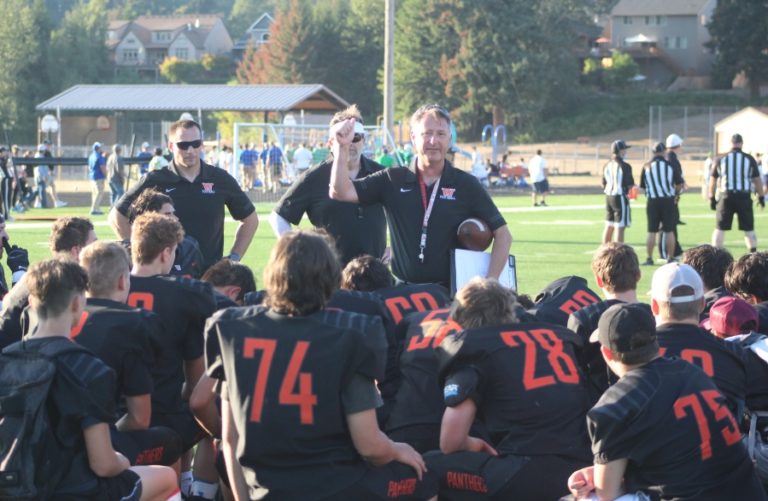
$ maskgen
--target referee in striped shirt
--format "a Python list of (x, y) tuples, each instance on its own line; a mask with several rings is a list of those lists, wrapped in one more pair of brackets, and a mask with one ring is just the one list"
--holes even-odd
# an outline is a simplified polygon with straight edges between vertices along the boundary
[[(738, 227), (744, 232), (746, 245), (750, 252), (757, 252), (757, 239), (754, 229), (754, 215), (752, 206), (751, 193), (752, 187), (758, 196), (757, 202), (763, 210), (765, 206), (764, 192), (757, 163), (752, 156), (742, 151), (743, 141), (741, 134), (734, 134), (731, 139), (732, 147), (731, 151), (714, 164), (709, 183), (710, 206), (712, 210), (716, 210), (716, 228), (713, 233), (712, 240), (712, 245), (719, 248), (723, 248), (724, 238), (724, 232), (731, 229), (734, 214), (738, 214)], [(720, 201), (715, 198), (716, 188), (720, 193)]]
[[(653, 157), (643, 168), (640, 186), (644, 191), (647, 199), (646, 208), (648, 231), (646, 243), (647, 258), (643, 265), (653, 265), (653, 250), (656, 244), (656, 235), (660, 228), (666, 243), (666, 249), (675, 249), (676, 240), (675, 233), (679, 215), (676, 209), (675, 198), (683, 187), (683, 181), (680, 171), (664, 158), (666, 148), (664, 143), (658, 142), (653, 150)], [(671, 262), (675, 261), (673, 255), (669, 255), (667, 261)]]
[(612, 143), (612, 159), (604, 166), (602, 182), (603, 189), (606, 196), (606, 222), (602, 242), (607, 243), (612, 241), (615, 233), (617, 242), (624, 242), (624, 236), (625, 228), (631, 226), (631, 215), (628, 195), (629, 190), (635, 185), (631, 166), (624, 159), (627, 149), (631, 147), (622, 140), (617, 140)]

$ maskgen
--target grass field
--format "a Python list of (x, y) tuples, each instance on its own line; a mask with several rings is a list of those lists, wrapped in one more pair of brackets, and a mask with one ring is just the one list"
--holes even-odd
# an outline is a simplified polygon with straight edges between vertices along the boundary
[[(597, 290), (590, 269), (591, 254), (599, 244), (603, 228), (604, 208), (604, 197), (599, 195), (554, 195), (548, 198), (549, 208), (531, 207), (529, 196), (496, 196), (495, 201), (505, 217), (513, 235), (512, 253), (517, 258), (519, 290), (534, 295), (552, 280), (568, 275), (578, 275), (587, 278), (591, 286)], [(698, 193), (686, 193), (681, 200), (681, 217), (687, 224), (678, 229), (683, 249), (709, 242), (714, 224), (714, 214)], [(49, 254), (47, 242), (52, 222), (26, 220), (23, 214), (15, 222), (7, 223), (11, 242), (29, 249), (31, 262), (47, 258)], [(252, 268), (260, 286), (263, 269), (275, 240), (266, 218), (272, 204), (258, 204), (256, 208), (262, 222), (243, 262)], [(646, 227), (644, 201), (642, 197), (633, 206), (633, 226), (626, 231), (626, 242), (635, 247), (642, 262), (645, 258)], [(57, 217), (65, 215), (87, 215), (89, 209), (85, 208), (39, 209), (30, 212), (28, 217)], [(745, 252), (742, 232), (734, 230), (726, 234), (726, 245), (736, 257)], [(768, 215), (756, 209), (756, 229), (759, 241), (768, 241)], [(106, 221), (106, 216), (93, 217), (99, 239), (115, 239)], [(642, 267), (643, 276), (638, 290), (642, 300), (648, 300), (647, 293), (650, 288), (650, 278), (655, 267)], [(236, 224), (232, 220), (226, 224), (225, 253), (231, 244)], [(766, 244), (760, 244), (762, 250)]]

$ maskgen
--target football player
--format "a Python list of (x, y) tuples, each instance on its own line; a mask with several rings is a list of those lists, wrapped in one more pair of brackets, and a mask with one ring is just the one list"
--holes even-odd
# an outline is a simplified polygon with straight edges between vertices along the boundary
[(324, 308), (333, 291), (339, 287), (340, 269), (338, 258), (324, 237), (314, 232), (292, 231), (284, 234), (273, 249), (264, 276), (268, 305), (218, 311), (209, 324), (209, 332), (215, 332), (220, 346), (213, 358), (207, 358), (209, 376), (222, 380), (222, 421), (227, 472), (238, 499), (391, 499), (428, 499), (437, 490), (419, 454), (406, 444), (392, 442), (378, 428), (375, 409), (380, 399), (373, 380), (383, 374), (385, 346), (378, 318)]

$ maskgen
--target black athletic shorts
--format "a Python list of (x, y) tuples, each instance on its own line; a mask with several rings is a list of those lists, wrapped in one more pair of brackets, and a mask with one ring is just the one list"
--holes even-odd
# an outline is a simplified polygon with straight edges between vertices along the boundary
[(157, 426), (146, 430), (128, 431), (119, 431), (111, 425), (110, 431), (114, 449), (124, 455), (132, 465), (157, 465), (170, 466), (178, 460), (183, 452), (181, 437), (172, 428)]
[(609, 225), (620, 228), (631, 227), (631, 214), (628, 197), (624, 195), (606, 195), (606, 221)]
[(393, 461), (385, 465), (378, 467), (370, 467), (367, 472), (358, 482), (341, 492), (334, 495), (327, 500), (368, 500), (372, 501), (393, 499), (404, 500), (427, 500), (437, 495), (438, 489), (438, 476), (428, 470), (419, 481), (415, 471), (412, 467), (398, 462)]
[(153, 412), (151, 424), (152, 427), (160, 426), (170, 428), (176, 432), (181, 438), (181, 452), (182, 454), (193, 447), (194, 445), (207, 435), (197, 422), (185, 402), (183, 409), (176, 413), (164, 413), (164, 414)]
[(142, 490), (141, 480), (138, 474), (128, 468), (116, 476), (108, 478), (100, 477), (98, 481), (99, 485), (99, 492), (98, 499), (108, 501), (137, 501), (141, 498)]
[(424, 456), (428, 469), (440, 476), (440, 486), (439, 499), (451, 501), (469, 501), (478, 499), (528, 501), (555, 500), (568, 494), (567, 479), (574, 471), (590, 465), (590, 461), (581, 461), (552, 455), (542, 456), (491, 456), (485, 453), (463, 452), (445, 454), (435, 451)]
[(548, 193), (549, 191), (549, 184), (547, 179), (541, 180), (543, 181), (533, 183), (533, 189), (535, 193), (539, 194)]
[(661, 231), (666, 232), (673, 232), (677, 224), (678, 214), (674, 207), (676, 207), (674, 197), (665, 197), (661, 198), (647, 198), (646, 209), (648, 225), (648, 233), (655, 233), (659, 231), (661, 224)]
[(721, 199), (717, 203), (716, 219), (717, 229), (725, 231), (731, 230), (734, 214), (738, 215), (738, 229), (746, 232), (754, 230), (754, 217), (751, 196), (749, 192), (728, 192), (721, 195)]

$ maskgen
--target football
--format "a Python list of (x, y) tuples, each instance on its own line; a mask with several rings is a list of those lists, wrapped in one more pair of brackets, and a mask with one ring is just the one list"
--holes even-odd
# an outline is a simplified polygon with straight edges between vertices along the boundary
[(463, 221), (459, 226), (457, 232), (458, 240), (461, 246), (466, 249), (476, 251), (483, 251), (487, 249), (493, 240), (493, 234), (487, 223), (477, 218), (470, 218)]

